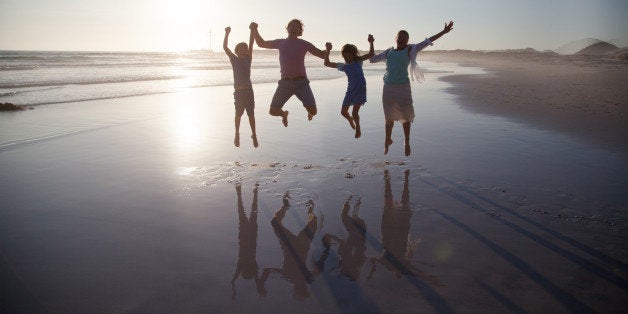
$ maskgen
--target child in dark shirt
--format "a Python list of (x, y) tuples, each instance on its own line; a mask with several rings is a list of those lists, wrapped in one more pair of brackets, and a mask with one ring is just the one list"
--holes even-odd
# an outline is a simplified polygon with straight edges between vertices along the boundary
[(237, 44), (235, 48), (235, 55), (228, 47), (228, 38), (231, 28), (226, 26), (225, 31), (225, 35), (223, 43), (223, 48), (230, 60), (233, 70), (234, 77), (235, 131), (234, 145), (239, 148), (240, 144), (239, 133), (240, 121), (245, 109), (247, 114), (252, 133), (251, 138), (252, 138), (254, 147), (258, 148), (258, 142), (256, 134), (254, 111), (254, 94), (250, 77), (252, 57), (252, 50), (254, 37), (252, 30), (250, 36), (249, 45), (243, 42)]

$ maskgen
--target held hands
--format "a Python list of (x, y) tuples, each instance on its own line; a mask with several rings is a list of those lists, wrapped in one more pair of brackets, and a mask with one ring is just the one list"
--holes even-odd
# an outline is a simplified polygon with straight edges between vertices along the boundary
[(258, 24), (254, 22), (251, 22), (250, 26), (248, 27), (252, 30), (256, 30), (258, 28)]
[(369, 43), (373, 43), (374, 42), (374, 38), (372, 34), (369, 34), (368, 37), (368, 41)]
[(453, 28), (454, 23), (453, 22), (453, 21), (448, 22), (450, 23), (445, 23), (445, 28), (444, 26), (443, 32), (446, 33), (450, 32)]
[(332, 44), (329, 42), (328, 41), (325, 45), (327, 52), (331, 51), (332, 49)]
[(225, 33), (228, 34), (231, 32), (231, 27), (229, 26), (225, 28)]

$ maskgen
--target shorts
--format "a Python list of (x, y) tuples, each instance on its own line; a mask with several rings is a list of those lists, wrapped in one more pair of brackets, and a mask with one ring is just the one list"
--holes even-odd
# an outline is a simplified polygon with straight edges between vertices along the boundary
[(295, 80), (289, 79), (283, 79), (278, 82), (278, 86), (276, 90), (271, 103), (271, 107), (277, 107), (282, 108), (289, 98), (294, 95), (302, 102), (304, 107), (316, 107), (316, 103), (307, 78), (303, 77)]
[(234, 103), (237, 115), (241, 115), (246, 110), (247, 115), (250, 117), (254, 117), (254, 110), (255, 106), (253, 89), (242, 89), (234, 91)]
[(394, 121), (409, 122), (413, 122), (415, 116), (410, 83), (397, 85), (393, 84), (384, 84), (382, 99), (385, 119), (388, 121), (392, 120)]

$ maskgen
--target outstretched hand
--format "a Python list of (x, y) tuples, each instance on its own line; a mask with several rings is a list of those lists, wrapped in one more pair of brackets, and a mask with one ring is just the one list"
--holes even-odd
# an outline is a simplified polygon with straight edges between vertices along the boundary
[(248, 27), (252, 30), (254, 30), (258, 28), (258, 24), (255, 22), (251, 22), (250, 26)]
[(450, 23), (445, 23), (445, 26), (443, 31), (446, 33), (450, 32), (453, 28), (454, 23), (453, 22), (453, 21), (448, 22)]
[(369, 34), (368, 37), (368, 41), (369, 43), (373, 43), (374, 42), (374, 38), (372, 34)]
[(225, 28), (225, 33), (228, 34), (230, 33), (231, 29), (231, 27), (229, 26)]

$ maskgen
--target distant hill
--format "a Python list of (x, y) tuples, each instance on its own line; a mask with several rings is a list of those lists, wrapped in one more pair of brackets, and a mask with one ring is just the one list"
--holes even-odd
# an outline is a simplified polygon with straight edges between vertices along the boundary
[(619, 50), (620, 49), (616, 46), (611, 44), (603, 41), (596, 43), (586, 47), (575, 53), (575, 54), (580, 55), (596, 55), (607, 54), (615, 52)]
[(611, 39), (607, 41), (607, 42), (616, 46), (620, 48), (624, 48), (628, 47), (628, 38), (622, 39), (614, 38), (616, 39)]
[(585, 48), (598, 43), (602, 41), (594, 38), (586, 38), (576, 41), (570, 42), (561, 46), (554, 50), (556, 53), (564, 55), (571, 55), (576, 53), (580, 51)]

